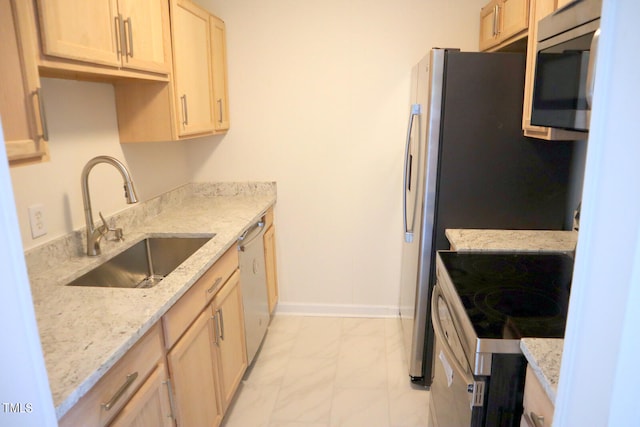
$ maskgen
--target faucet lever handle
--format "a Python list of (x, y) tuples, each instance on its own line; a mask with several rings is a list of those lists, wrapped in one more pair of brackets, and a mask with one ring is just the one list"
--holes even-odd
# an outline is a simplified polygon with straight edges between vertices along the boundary
[(124, 239), (123, 232), (121, 228), (111, 228), (105, 219), (101, 212), (99, 212), (99, 216), (101, 219), (103, 223), (103, 225), (99, 227), (100, 233), (104, 236), (105, 236), (110, 232), (114, 232), (115, 236), (114, 241), (123, 241)]

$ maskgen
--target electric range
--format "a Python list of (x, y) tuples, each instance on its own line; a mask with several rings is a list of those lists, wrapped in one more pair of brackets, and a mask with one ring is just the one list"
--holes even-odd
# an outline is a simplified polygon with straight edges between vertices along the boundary
[(545, 253), (463, 252), (439, 251), (437, 256), (436, 285), (433, 291), (431, 313), (436, 338), (434, 376), (431, 390), (432, 402), (432, 425), (485, 426), (518, 426), (520, 421), (526, 362), (520, 348), (520, 337), (560, 338), (564, 336), (573, 269), (573, 258), (566, 253)]

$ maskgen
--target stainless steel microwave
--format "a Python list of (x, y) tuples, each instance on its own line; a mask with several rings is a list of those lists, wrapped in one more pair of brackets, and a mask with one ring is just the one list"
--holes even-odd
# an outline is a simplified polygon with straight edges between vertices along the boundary
[(595, 61), (600, 30), (600, 17), (602, 0), (576, 0), (539, 21), (536, 54), (537, 55), (534, 82), (531, 124), (540, 126), (588, 132), (589, 128), (590, 114), (595, 76)]

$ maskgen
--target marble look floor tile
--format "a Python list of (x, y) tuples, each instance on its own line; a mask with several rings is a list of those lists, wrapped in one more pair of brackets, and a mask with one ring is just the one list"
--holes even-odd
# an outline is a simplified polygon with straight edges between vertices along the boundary
[(411, 385), (403, 347), (401, 327), (399, 319), (381, 319), (279, 316), (275, 315), (271, 322), (268, 333), (251, 369), (247, 373), (238, 395), (223, 423), (222, 427), (377, 427), (421, 427), (427, 424), (429, 392)]
[(296, 334), (300, 329), (303, 323), (304, 317), (299, 316), (275, 315), (271, 320), (269, 326), (269, 330), (272, 331), (282, 333)]
[(262, 351), (255, 360), (252, 366), (245, 372), (244, 381), (247, 383), (258, 385), (280, 385), (282, 382), (289, 366), (289, 358), (284, 355), (276, 353), (272, 354), (262, 354)]
[(294, 345), (291, 353), (293, 357), (300, 357), (327, 358), (336, 357), (338, 353), (341, 335), (341, 329), (342, 319), (332, 318), (305, 318)]
[(387, 366), (384, 340), (377, 337), (368, 336), (346, 335), (342, 339), (337, 363), (336, 384), (341, 386), (352, 387), (387, 387)]
[(241, 383), (231, 407), (229, 408), (220, 427), (268, 427), (271, 413), (274, 407), (279, 389), (279, 386), (258, 386), (245, 383)]
[(334, 385), (332, 383), (310, 386), (303, 381), (282, 387), (279, 392), (274, 409), (271, 415), (271, 422), (282, 421), (309, 423), (328, 423), (330, 418), (331, 406)]
[(331, 427), (389, 427), (389, 412), (388, 397), (386, 389), (382, 388), (367, 389), (357, 388), (337, 388), (334, 394), (331, 413)]
[(344, 318), (342, 321), (342, 332), (346, 335), (360, 335), (385, 337), (385, 319), (367, 318)]
[(425, 389), (414, 388), (410, 387), (396, 388), (389, 389), (389, 400), (391, 427), (426, 427), (428, 420), (429, 392)]
[(279, 421), (275, 421), (270, 423), (269, 422), (269, 427), (330, 427), (330, 423), (313, 423), (293, 422), (289, 422), (285, 421), (281, 422)]

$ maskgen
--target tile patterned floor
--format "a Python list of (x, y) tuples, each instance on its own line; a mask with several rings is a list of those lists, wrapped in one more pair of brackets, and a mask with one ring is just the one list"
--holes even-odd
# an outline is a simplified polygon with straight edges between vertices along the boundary
[(223, 422), (221, 427), (422, 427), (427, 425), (429, 391), (412, 387), (409, 382), (401, 339), (399, 319), (304, 317), (278, 315), (273, 318), (263, 345), (251, 369), (247, 372), (234, 401)]

